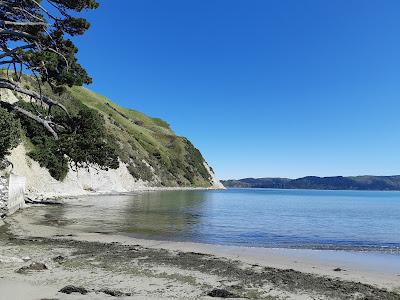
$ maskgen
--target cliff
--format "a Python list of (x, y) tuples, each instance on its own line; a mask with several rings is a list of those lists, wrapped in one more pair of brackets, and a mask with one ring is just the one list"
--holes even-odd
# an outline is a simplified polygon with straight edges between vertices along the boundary
[[(52, 164), (44, 164), (37, 155), (31, 155), (38, 150), (32, 137), (23, 132), (22, 142), (18, 147), (14, 148), (8, 158), (14, 164), (14, 173), (27, 177), (27, 192), (31, 195), (75, 195), (96, 192), (126, 192), (156, 187), (161, 188), (191, 188), (195, 187), (208, 188), (223, 188), (222, 184), (217, 179), (200, 152), (187, 138), (177, 136), (166, 122), (157, 118), (153, 118), (134, 110), (121, 107), (106, 98), (83, 87), (68, 88), (61, 96), (52, 93), (46, 86), (43, 91), (63, 104), (73, 114), (83, 107), (96, 111), (104, 120), (105, 128), (118, 157), (119, 167), (104, 169), (93, 167), (69, 167), (63, 178), (57, 178), (57, 161), (53, 160)], [(0, 90), (1, 101), (27, 103), (31, 100), (5, 90)], [(33, 88), (33, 81), (25, 77), (25, 86)]]

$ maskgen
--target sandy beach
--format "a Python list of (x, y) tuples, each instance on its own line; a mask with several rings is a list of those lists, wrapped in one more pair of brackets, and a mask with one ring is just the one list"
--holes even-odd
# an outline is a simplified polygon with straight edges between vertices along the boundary
[[(111, 299), (116, 296), (122, 299), (212, 299), (212, 291), (219, 290), (229, 292), (232, 297), (248, 299), (400, 299), (400, 264), (398, 255), (382, 255), (378, 253), (360, 253), (355, 252), (257, 248), (213, 245), (195, 243), (145, 240), (122, 236), (97, 232), (84, 232), (78, 227), (65, 228), (59, 224), (43, 224), (32, 218), (28, 218), (25, 211), (5, 219), (5, 226), (0, 227), (0, 299)], [(58, 291), (67, 286), (83, 288), (82, 293), (67, 294)], [(33, 208), (30, 213), (35, 213)]]

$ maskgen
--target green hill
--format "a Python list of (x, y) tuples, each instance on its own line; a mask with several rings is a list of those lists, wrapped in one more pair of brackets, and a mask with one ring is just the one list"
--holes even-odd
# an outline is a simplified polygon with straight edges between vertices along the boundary
[(119, 150), (117, 153), (121, 160), (128, 165), (129, 172), (136, 178), (160, 184), (164, 186), (209, 186), (211, 178), (209, 173), (204, 166), (204, 159), (199, 150), (195, 148), (189, 140), (183, 137), (179, 137), (173, 132), (168, 123), (158, 118), (152, 118), (137, 111), (121, 107), (113, 103), (108, 99), (82, 87), (74, 87), (69, 90), (70, 95), (74, 101), (82, 103), (87, 106), (96, 110), (104, 116), (109, 132), (119, 144)]
[[(118, 106), (108, 99), (84, 87), (67, 88), (66, 92), (61, 95), (54, 94), (49, 87), (43, 86), (42, 92), (63, 104), (73, 116), (85, 106), (96, 111), (104, 118), (106, 131), (113, 145), (120, 160), (127, 165), (128, 170), (133, 177), (148, 182), (153, 186), (169, 186), (208, 187), (212, 185), (212, 174), (205, 165), (205, 161), (199, 150), (195, 148), (187, 138), (177, 136), (170, 127), (168, 123), (158, 118), (152, 118), (140, 112)], [(28, 89), (34, 89), (36, 82), (26, 75), (23, 80), (24, 87)], [(34, 152), (36, 146), (29, 138), (24, 137), (26, 146), (29, 151)], [(20, 100), (21, 105), (28, 107), (28, 99), (14, 92), (14, 96)]]
[(331, 190), (389, 190), (400, 191), (400, 176), (360, 176), (344, 177), (340, 176), (332, 177), (324, 177), (309, 176), (297, 179), (277, 178), (248, 178), (236, 180), (226, 180), (221, 183), (228, 188), (264, 188), (287, 189), (308, 189)]

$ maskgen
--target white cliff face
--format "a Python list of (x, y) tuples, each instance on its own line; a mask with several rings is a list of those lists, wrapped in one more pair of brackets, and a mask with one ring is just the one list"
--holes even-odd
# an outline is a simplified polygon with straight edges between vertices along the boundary
[(148, 183), (143, 181), (134, 179), (129, 172), (125, 164), (121, 163), (119, 168), (115, 170), (97, 170), (93, 168), (86, 169), (84, 168), (78, 170), (77, 172), (70, 170), (66, 178), (62, 182), (58, 181), (51, 176), (47, 169), (40, 167), (39, 163), (33, 160), (27, 156), (25, 147), (21, 144), (16, 148), (12, 150), (8, 160), (13, 163), (14, 167), (13, 172), (26, 178), (26, 192), (28, 197), (33, 198), (45, 198), (61, 196), (74, 196), (98, 193), (114, 193), (129, 192), (148, 188)]
[(21, 100), (26, 101), (24, 102), (29, 102), (31, 101), (30, 97), (22, 94), (18, 94), (18, 98), (11, 90), (5, 89), (0, 89), (0, 101), (6, 102), (12, 104), (13, 104)]
[(209, 173), (211, 177), (212, 188), (217, 189), (225, 189), (225, 188), (222, 184), (219, 179), (216, 178), (215, 174), (211, 169), (207, 162), (204, 162), (204, 165), (207, 170)]
[[(95, 194), (120, 193), (152, 189), (151, 184), (140, 180), (136, 180), (129, 172), (125, 164), (121, 163), (119, 168), (115, 170), (97, 170), (93, 168), (86, 169), (82, 168), (77, 172), (70, 170), (66, 178), (62, 182), (58, 181), (51, 176), (47, 169), (40, 167), (39, 163), (33, 160), (27, 156), (25, 146), (22, 144), (11, 151), (11, 155), (8, 156), (8, 160), (14, 164), (13, 173), (17, 174), (26, 178), (26, 195), (30, 198), (43, 198), (86, 195)], [(206, 162), (203, 163), (212, 177), (212, 189), (225, 189), (220, 182), (215, 176)]]
[[(134, 179), (129, 172), (125, 164), (121, 163), (119, 169), (106, 171), (92, 168), (87, 169), (81, 168), (77, 172), (70, 170), (66, 178), (61, 182), (53, 178), (45, 168), (40, 167), (39, 163), (31, 159), (27, 155), (27, 151), (22, 143), (17, 148), (13, 149), (7, 159), (14, 165), (13, 172), (26, 178), (26, 193), (29, 198), (46, 198), (58, 196), (73, 196), (97, 193), (115, 193), (128, 192), (147, 188), (149, 183)], [(21, 100), (29, 102), (29, 97), (18, 95), (17, 98), (11, 90), (0, 89), (0, 101), (8, 102), (12, 104)], [(2, 204), (0, 199), (0, 210)], [(2, 197), (0, 189), (0, 198)]]

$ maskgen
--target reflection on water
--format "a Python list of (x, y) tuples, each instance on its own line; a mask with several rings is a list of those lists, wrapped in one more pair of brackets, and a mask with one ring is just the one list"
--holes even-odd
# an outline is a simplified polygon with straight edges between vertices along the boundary
[(142, 238), (162, 239), (251, 246), (372, 250), (385, 249), (399, 253), (400, 243), (400, 192), (324, 191), (288, 190), (228, 190), (226, 191), (173, 191), (144, 193), (130, 196), (98, 196), (71, 200), (71, 204), (61, 207), (35, 208), (41, 210), (45, 210), (44, 217), (40, 222), (72, 228), (78, 226), (89, 232), (109, 232), (129, 235)]
[(159, 238), (173, 238), (177, 236), (188, 238), (200, 221), (200, 214), (203, 204), (206, 200), (205, 193), (201, 192), (163, 192), (147, 193), (136, 196), (133, 201), (129, 201), (125, 207), (124, 222), (124, 231), (132, 233), (140, 234), (144, 236), (148, 235)]

